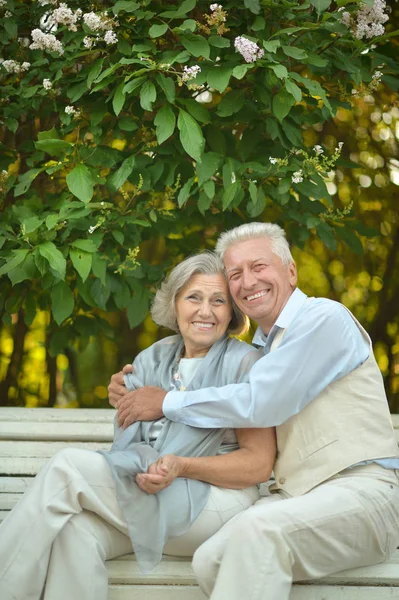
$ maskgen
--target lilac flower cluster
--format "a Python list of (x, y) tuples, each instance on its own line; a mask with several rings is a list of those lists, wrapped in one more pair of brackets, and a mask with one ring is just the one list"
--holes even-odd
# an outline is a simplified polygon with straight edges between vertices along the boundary
[(259, 48), (259, 46), (255, 43), (242, 36), (237, 36), (234, 41), (234, 46), (239, 53), (243, 56), (245, 62), (249, 63), (254, 62), (258, 59), (262, 58), (264, 54), (264, 50)]
[(346, 11), (342, 13), (342, 21), (347, 27), (351, 29), (355, 38), (360, 40), (364, 38), (369, 39), (375, 37), (384, 35), (385, 31), (384, 23), (385, 23), (389, 20), (389, 16), (385, 12), (387, 6), (385, 0), (374, 0), (373, 6), (370, 6), (364, 3), (360, 3), (360, 8), (358, 12), (353, 15)]
[(31, 63), (27, 62), (23, 62), (22, 64), (14, 60), (9, 59), (11, 60), (5, 60), (1, 61), (1, 64), (5, 70), (9, 73), (12, 73), (19, 74), (30, 69)]
[(77, 21), (81, 18), (83, 14), (81, 9), (77, 9), (76, 11), (72, 11), (65, 3), (61, 3), (58, 8), (55, 9), (51, 12), (47, 22), (48, 25), (53, 26), (61, 25), (66, 26), (68, 30), (75, 32), (77, 31)]
[(33, 50), (37, 49), (46, 51), (51, 52), (56, 52), (61, 55), (65, 52), (61, 42), (57, 40), (53, 34), (44, 33), (39, 29), (34, 29), (31, 34), (33, 42), (30, 44), (29, 48)]
[(181, 77), (182, 81), (185, 82), (196, 78), (201, 69), (199, 65), (195, 65), (191, 67), (184, 66), (183, 71), (183, 73)]

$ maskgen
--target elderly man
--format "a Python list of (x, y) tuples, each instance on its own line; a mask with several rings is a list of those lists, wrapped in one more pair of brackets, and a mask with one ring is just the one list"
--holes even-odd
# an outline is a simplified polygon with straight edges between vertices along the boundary
[(393, 551), (399, 541), (399, 470), (398, 450), (392, 427), (381, 375), (373, 355), (370, 338), (360, 324), (343, 305), (323, 298), (309, 298), (298, 289), (296, 269), (283, 230), (275, 224), (249, 223), (222, 234), (215, 249), (223, 257), (232, 295), (238, 306), (259, 325), (253, 343), (264, 348), (264, 356), (252, 367), (249, 383), (189, 392), (166, 392), (157, 388), (146, 388), (126, 394), (121, 374), (114, 375), (109, 386), (110, 402), (118, 408), (119, 421), (126, 426), (134, 420), (148, 420), (163, 416), (197, 427), (277, 427), (278, 456), (274, 467), (275, 479), (271, 494), (232, 520), (195, 553), (193, 564), (201, 589), (213, 600), (266, 600), (288, 600), (292, 581), (318, 578), (346, 568), (381, 562)]

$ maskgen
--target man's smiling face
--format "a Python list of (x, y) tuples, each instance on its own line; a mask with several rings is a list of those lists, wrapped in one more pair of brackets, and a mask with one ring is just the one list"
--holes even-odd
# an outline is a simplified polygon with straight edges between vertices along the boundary
[(297, 277), (295, 262), (285, 267), (280, 258), (272, 252), (270, 239), (265, 238), (257, 238), (250, 240), (235, 243), (228, 248), (224, 255), (224, 261), (227, 272), (231, 294), (240, 309), (259, 324), (264, 333), (268, 333), (288, 300), (296, 285)]

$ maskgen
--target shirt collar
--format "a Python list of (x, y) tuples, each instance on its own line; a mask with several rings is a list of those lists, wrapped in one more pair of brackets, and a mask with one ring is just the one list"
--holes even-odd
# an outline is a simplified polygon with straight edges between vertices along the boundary
[[(276, 327), (284, 329), (289, 326), (306, 301), (307, 297), (298, 287), (292, 293), (269, 333), (269, 335), (275, 332)], [(260, 327), (258, 327), (254, 335), (252, 343), (257, 346), (265, 346), (268, 336), (264, 334)]]

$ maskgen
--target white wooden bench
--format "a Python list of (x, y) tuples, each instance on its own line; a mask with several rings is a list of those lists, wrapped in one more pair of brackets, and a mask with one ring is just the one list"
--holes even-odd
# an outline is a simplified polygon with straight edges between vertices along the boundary
[[(0, 408), (0, 520), (4, 519), (26, 489), (41, 466), (59, 449), (70, 446), (94, 449), (108, 448), (112, 439), (114, 410), (110, 409), (46, 409)], [(132, 554), (107, 562), (109, 577), (109, 600), (205, 600), (194, 579), (189, 560), (166, 558), (151, 575), (141, 575)], [(399, 600), (399, 549), (390, 560), (382, 564), (345, 571), (315, 582), (294, 585), (290, 600)], [(399, 442), (399, 415), (393, 415), (394, 426)]]

